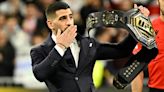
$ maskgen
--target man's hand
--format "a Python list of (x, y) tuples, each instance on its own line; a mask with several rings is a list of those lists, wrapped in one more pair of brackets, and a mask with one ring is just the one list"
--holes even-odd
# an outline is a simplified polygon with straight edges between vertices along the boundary
[(150, 13), (150, 11), (145, 7), (141, 6), (137, 6), (137, 4), (134, 4), (134, 8), (138, 8), (141, 12), (142, 14), (148, 17)]
[(76, 25), (72, 25), (70, 26), (62, 33), (60, 29), (58, 29), (56, 37), (56, 44), (59, 46), (63, 49), (68, 48), (73, 41), (77, 35), (76, 30), (77, 32), (77, 26)]

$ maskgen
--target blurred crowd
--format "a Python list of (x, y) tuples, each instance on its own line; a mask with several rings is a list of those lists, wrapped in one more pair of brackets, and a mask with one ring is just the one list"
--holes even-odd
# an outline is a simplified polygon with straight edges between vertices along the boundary
[[(46, 22), (44, 11), (48, 5), (59, 0), (2, 0), (0, 2), (0, 82), (2, 86), (4, 83), (4, 79), (9, 78), (17, 84), (22, 85), (28, 87), (43, 87), (43, 85), (36, 85), (37, 82), (33, 76), (31, 67), (30, 52), (29, 52), (32, 46), (42, 43), (47, 36), (49, 32)], [(118, 10), (127, 11), (133, 8), (133, 4), (136, 3), (139, 5), (142, 5), (146, 7), (150, 10), (150, 19), (152, 20), (158, 17), (160, 13), (158, 5), (156, 4), (156, 0), (101, 0), (61, 0), (59, 1), (64, 1), (68, 3), (73, 11), (73, 16), (78, 29), (78, 33), (85, 36), (86, 20), (89, 13), (105, 10), (110, 10), (114, 9)], [(118, 43), (122, 41), (128, 34), (124, 29), (108, 28), (97, 28), (92, 35), (101, 42), (105, 42)], [(110, 76), (116, 73), (116, 71), (126, 63), (128, 57), (123, 59), (115, 60), (108, 60), (111, 61), (119, 61), (117, 62), (107, 62), (105, 63), (100, 61), (100, 63), (97, 67), (103, 66), (102, 71), (104, 72), (98, 74), (102, 74), (101, 79), (105, 77), (107, 84), (111, 85), (111, 81)], [(96, 84), (97, 88), (101, 86), (103, 82), (99, 82)], [(9, 85), (8, 83), (4, 85)], [(104, 68), (105, 65), (105, 70)]]

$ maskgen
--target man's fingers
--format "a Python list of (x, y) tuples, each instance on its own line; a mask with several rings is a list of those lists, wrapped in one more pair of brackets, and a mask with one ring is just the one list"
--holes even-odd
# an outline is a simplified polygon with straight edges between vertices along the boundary
[(138, 8), (137, 4), (134, 4), (134, 8)]
[(74, 26), (76, 25), (73, 25), (69, 27), (65, 30), (67, 35), (68, 33), (70, 35), (74, 32), (75, 32), (76, 27)]
[(75, 38), (77, 35), (77, 33), (75, 33), (73, 38)]
[(75, 25), (72, 30), (74, 31), (72, 32), (76, 32), (77, 30), (77, 26)]
[(65, 30), (65, 33), (69, 33), (70, 31), (73, 27), (73, 25), (68, 26)]
[(74, 26), (73, 27), (69, 32), (69, 34), (70, 36), (75, 34), (77, 30), (77, 26), (76, 25)]
[(150, 13), (148, 9), (142, 6), (137, 6), (137, 4), (134, 4), (134, 8), (138, 8), (142, 14), (143, 13), (145, 16), (149, 16)]
[(137, 6), (137, 4), (134, 4), (134, 8), (137, 8), (141, 11), (145, 10), (144, 9), (144, 7), (142, 6)]
[(142, 6), (137, 7), (140, 9), (141, 13), (142, 13), (146, 16), (149, 16), (150, 13), (148, 9)]
[(77, 26), (76, 25), (72, 25), (68, 27), (67, 28), (62, 34), (64, 38), (65, 37), (67, 40), (70, 39), (70, 41), (74, 39), (76, 37), (77, 33), (76, 34), (77, 28)]
[(142, 11), (144, 10), (144, 7), (142, 6), (137, 7)]
[(57, 31), (57, 35), (56, 36), (62, 35), (61, 34), (61, 30), (59, 28)]

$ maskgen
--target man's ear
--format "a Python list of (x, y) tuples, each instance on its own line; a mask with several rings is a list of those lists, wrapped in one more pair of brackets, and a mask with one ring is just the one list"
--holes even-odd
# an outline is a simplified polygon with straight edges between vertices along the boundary
[(46, 21), (48, 28), (52, 30), (53, 28), (53, 24), (51, 20), (48, 20)]

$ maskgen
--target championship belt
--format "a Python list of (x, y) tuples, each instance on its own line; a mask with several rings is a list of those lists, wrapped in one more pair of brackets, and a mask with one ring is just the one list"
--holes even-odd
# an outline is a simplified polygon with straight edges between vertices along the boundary
[[(144, 16), (138, 9), (133, 9), (126, 12), (119, 11), (117, 10), (107, 11), (97, 12), (89, 14), (88, 19), (87, 17), (86, 28), (88, 32), (91, 29), (98, 27), (103, 27), (101, 26), (108, 27), (123, 28), (127, 29), (130, 34), (137, 42), (141, 43), (143, 48), (142, 49), (140, 52), (130, 58), (127, 65), (121, 69), (115, 77), (113, 81), (113, 85), (117, 88), (120, 89), (124, 89), (140, 72), (147, 66), (148, 62), (152, 59), (157, 55), (158, 51), (156, 47), (155, 38), (155, 33), (153, 29), (150, 21), (148, 17)], [(150, 54), (151, 52), (151, 56)]]
[(136, 41), (141, 43), (144, 46), (149, 49), (156, 47), (155, 38), (155, 33), (153, 29), (150, 21), (148, 17), (144, 16), (138, 9), (133, 9), (127, 12), (124, 12), (116, 10), (108, 11), (97, 12), (89, 14), (89, 15), (86, 22), (86, 28), (88, 32), (89, 30), (97, 27), (101, 27), (103, 26), (107, 27), (124, 28), (128, 30), (128, 31), (133, 37)]

